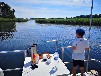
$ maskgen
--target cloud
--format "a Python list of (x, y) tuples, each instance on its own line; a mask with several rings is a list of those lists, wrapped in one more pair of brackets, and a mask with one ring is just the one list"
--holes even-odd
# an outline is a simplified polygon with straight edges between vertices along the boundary
[(74, 14), (74, 11), (73, 10), (71, 11), (63, 9), (58, 9), (60, 8), (56, 9), (50, 9), (46, 7), (39, 7), (27, 8), (23, 6), (22, 7), (20, 6), (15, 7), (17, 6), (13, 6), (13, 8), (17, 11), (15, 13), (16, 17), (30, 18), (31, 18), (35, 17), (33, 18), (40, 17), (47, 17), (45, 18), (54, 17), (68, 17), (66, 16), (71, 17), (75, 16), (75, 14), (77, 14), (83, 13), (83, 14), (87, 12), (81, 10), (77, 11), (76, 10)]
[(29, 18), (34, 15), (36, 15), (34, 9), (32, 9), (24, 7), (19, 6), (15, 7), (17, 6), (12, 6), (12, 9), (13, 7), (16, 11), (15, 12), (15, 16), (18, 17), (25, 18)]
[[(69, 10), (70, 8), (68, 8), (68, 6), (72, 6), (72, 7), (71, 9), (74, 8), (74, 6), (80, 7), (81, 8), (83, 6), (89, 7), (91, 3), (91, 0), (28, 0), (30, 1), (26, 0), (4, 0), (5, 2), (7, 1), (8, 5), (9, 3), (11, 7), (17, 11), (15, 13), (16, 17), (22, 17), (24, 18), (29, 17), (27, 18), (34, 17), (66, 17), (66, 16), (70, 17), (75, 15), (76, 14), (77, 15), (81, 13), (84, 13), (85, 11), (80, 10), (82, 9), (76, 10)], [(57, 7), (60, 6), (62, 7), (60, 8), (55, 8), (51, 6), (55, 6), (54, 5)], [(64, 8), (62, 8), (63, 6), (66, 6), (65, 10)], [(47, 7), (44, 5), (48, 5)], [(41, 4), (42, 6), (42, 7), (40, 6)], [(75, 11), (75, 13), (73, 12)], [(87, 13), (87, 11), (85, 12)], [(36, 5), (38, 6), (35, 6)], [(51, 7), (53, 8), (50, 8)]]
[(17, 2), (18, 3), (29, 4), (27, 3), (34, 4), (45, 4), (49, 5), (47, 4), (52, 5), (70, 5), (74, 6), (72, 5), (79, 6), (87, 6), (87, 7), (91, 5), (91, 0), (29, 0), (31, 1), (25, 0), (7, 0), (14, 3)]

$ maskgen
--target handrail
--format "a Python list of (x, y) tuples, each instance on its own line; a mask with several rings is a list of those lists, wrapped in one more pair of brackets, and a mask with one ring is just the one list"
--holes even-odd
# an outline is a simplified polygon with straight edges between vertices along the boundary
[[(61, 47), (62, 51), (62, 60), (63, 62), (64, 57), (64, 48), (71, 48), (73, 46), (67, 46), (65, 47)], [(88, 63), (86, 64), (88, 64), (89, 61), (93, 61), (101, 63), (101, 61), (95, 59), (91, 59), (91, 60), (88, 59), (83, 61)], [(90, 69), (90, 71), (89, 74), (90, 73), (96, 76), (99, 76), (97, 71), (93, 70), (95, 72), (93, 73)], [(62, 63), (67, 64), (72, 63), (74, 62), (64, 62)], [(88, 72), (88, 66), (87, 65), (86, 71), (87, 74)], [(100, 44), (99, 46), (101, 46)], [(94, 74), (95, 73), (97, 74)]]
[[(89, 42), (89, 46), (90, 44), (90, 32), (92, 24), (92, 16), (93, 4), (93, 0), (92, 1), (91, 12), (90, 21), (89, 34), (88, 40)], [(89, 61), (90, 55), (90, 49), (88, 52), (88, 61)], [(88, 66), (89, 62), (88, 62), (87, 63), (86, 72), (88, 72)]]
[(58, 50), (58, 41), (60, 40), (50, 40), (46, 42), (56, 42), (56, 50)]
[[(101, 63), (101, 61), (94, 59), (90, 59), (92, 60), (84, 60), (84, 62), (91, 61), (93, 61)], [(64, 64), (67, 64), (72, 63), (74, 62), (64, 62)]]
[(73, 46), (68, 46), (64, 47), (61, 47), (62, 51), (62, 60), (64, 63), (64, 48), (71, 48)]
[[(67, 46), (65, 47), (61, 47), (62, 49), (62, 62), (64, 58), (64, 48), (71, 48), (73, 46)], [(14, 68), (16, 69), (11, 69), (1, 70), (4, 71), (9, 71), (16, 70), (20, 70), (24, 68)], [(90, 59), (92, 60), (83, 60), (86, 62), (93, 61), (101, 63), (101, 61), (94, 59)], [(62, 63), (67, 64), (71, 63), (73, 62), (64, 62)], [(26, 49), (29, 50), (31, 48)]]
[[(14, 68), (16, 69), (11, 69), (1, 70), (4, 71), (9, 71), (16, 70), (20, 70), (24, 68)], [(93, 59), (89, 60), (90, 61), (93, 61), (101, 63), (101, 61), (94, 59)], [(71, 63), (73, 62), (64, 62), (62, 63), (67, 64)], [(88, 60), (84, 60), (84, 62), (87, 62)]]
[(0, 76), (4, 76), (3, 70), (0, 68)]
[(22, 68), (14, 68), (16, 69), (11, 69), (1, 70), (4, 71), (8, 71), (19, 70), (24, 69)]

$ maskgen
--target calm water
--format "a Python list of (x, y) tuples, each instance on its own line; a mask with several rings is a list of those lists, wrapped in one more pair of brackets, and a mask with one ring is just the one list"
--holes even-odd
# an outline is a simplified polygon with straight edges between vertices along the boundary
[[(85, 38), (88, 38), (89, 31), (88, 33), (89, 26), (80, 26), (76, 25), (78, 26), (68, 25), (61, 25), (45, 24), (39, 24), (35, 23), (35, 21), (33, 20), (31, 21), (20, 23), (8, 22), (2, 23), (4, 22), (0, 22), (0, 51), (7, 51), (20, 50), (24, 50), (28, 48), (34, 43), (38, 44), (37, 48), (39, 53), (43, 53), (49, 51), (47, 52), (54, 53), (56, 45), (55, 42), (47, 43), (47, 40), (51, 40), (55, 39), (60, 40), (58, 45), (59, 47), (58, 51), (60, 55), (61, 58), (61, 47), (63, 46), (67, 46), (72, 45), (73, 40), (75, 37), (75, 30), (80, 27), (80, 28), (84, 28), (86, 31)], [(90, 57), (97, 60), (101, 61), (101, 47), (98, 45), (101, 45), (101, 27), (99, 26), (92, 26), (91, 31), (91, 48)], [(91, 69), (95, 69), (100, 72), (101, 72), (101, 63), (96, 62), (92, 61), (93, 62), (90, 62), (89, 66), (89, 70)], [(64, 60), (67, 61), (72, 61), (71, 57), (72, 53), (72, 50), (70, 49), (65, 49), (65, 55)], [(71, 70), (72, 64), (67, 64), (66, 66)], [(86, 67), (86, 64), (85, 65)]]

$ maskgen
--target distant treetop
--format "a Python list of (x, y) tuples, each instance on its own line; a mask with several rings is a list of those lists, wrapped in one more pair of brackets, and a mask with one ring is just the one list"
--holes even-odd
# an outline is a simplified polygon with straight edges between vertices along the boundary
[(14, 12), (16, 11), (14, 9), (10, 9), (12, 8), (7, 4), (3, 2), (0, 2), (0, 18), (15, 18)]
[[(74, 17), (75, 18), (90, 18), (90, 15), (82, 15)], [(101, 18), (101, 14), (96, 14), (91, 16), (94, 18)]]

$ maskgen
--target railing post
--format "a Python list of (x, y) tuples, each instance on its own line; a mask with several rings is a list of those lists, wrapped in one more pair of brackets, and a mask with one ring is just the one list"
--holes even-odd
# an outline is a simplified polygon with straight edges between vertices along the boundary
[(58, 50), (58, 40), (56, 40), (56, 50)]
[(4, 76), (3, 70), (0, 68), (0, 76)]
[(64, 62), (64, 47), (62, 47), (62, 62)]
[[(93, 0), (92, 1), (91, 12), (90, 19), (90, 23), (89, 34), (88, 40), (89, 42), (89, 46), (90, 44), (90, 32), (92, 24), (92, 16), (93, 4)], [(86, 72), (88, 72), (88, 67), (90, 54), (90, 48), (88, 52), (88, 56), (87, 63)]]

